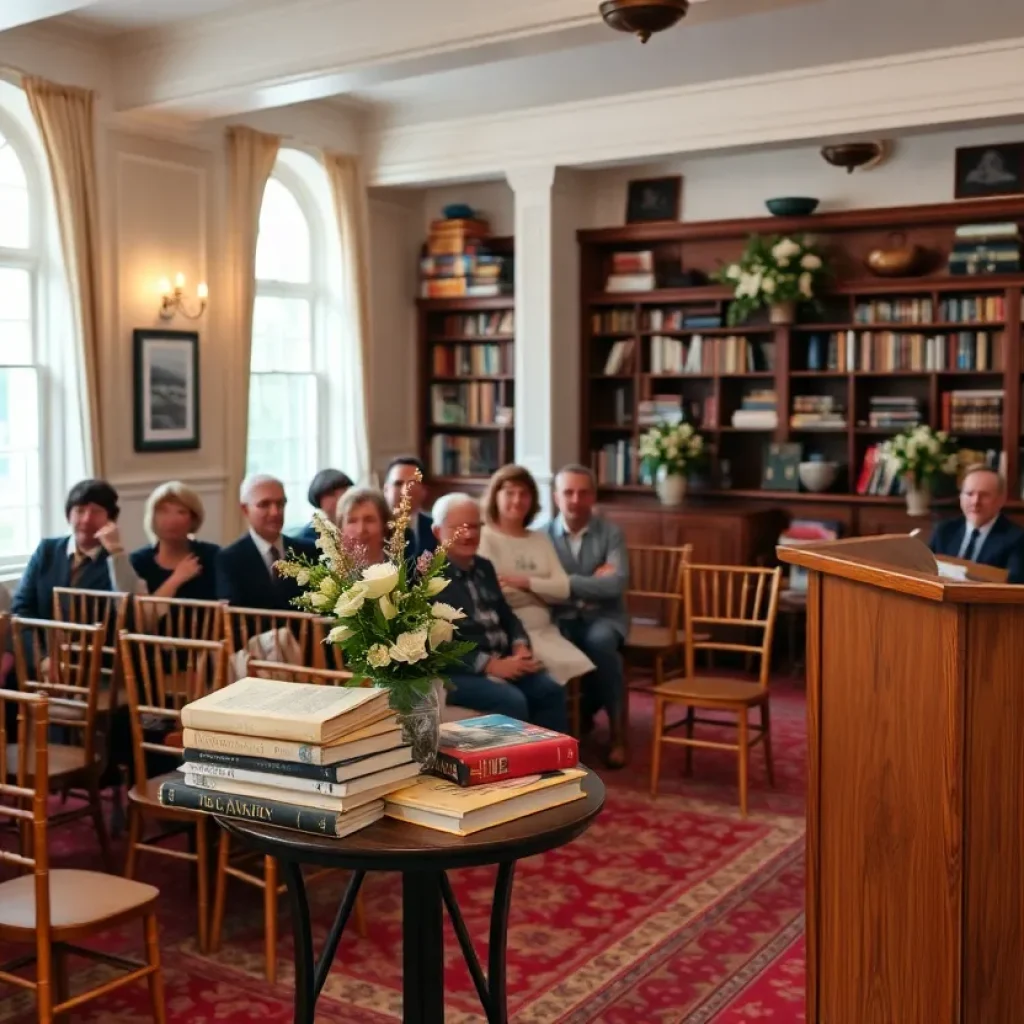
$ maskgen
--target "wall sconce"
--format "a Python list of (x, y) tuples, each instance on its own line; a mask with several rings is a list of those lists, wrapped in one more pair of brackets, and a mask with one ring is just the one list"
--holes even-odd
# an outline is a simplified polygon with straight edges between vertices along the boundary
[(186, 307), (183, 292), (185, 281), (184, 274), (178, 273), (175, 278), (173, 290), (169, 279), (163, 278), (160, 283), (162, 298), (160, 313), (162, 319), (171, 319), (178, 311), (186, 318), (194, 320), (202, 316), (207, 306), (208, 294), (208, 286), (203, 282), (199, 283), (196, 290), (198, 305), (196, 312), (190, 313)]

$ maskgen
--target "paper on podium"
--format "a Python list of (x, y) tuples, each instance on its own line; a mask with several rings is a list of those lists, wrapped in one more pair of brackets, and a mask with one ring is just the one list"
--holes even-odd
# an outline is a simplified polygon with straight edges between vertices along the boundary
[(938, 575), (946, 579), (961, 582), (968, 582), (969, 578), (967, 566), (954, 564), (940, 560), (937, 560)]

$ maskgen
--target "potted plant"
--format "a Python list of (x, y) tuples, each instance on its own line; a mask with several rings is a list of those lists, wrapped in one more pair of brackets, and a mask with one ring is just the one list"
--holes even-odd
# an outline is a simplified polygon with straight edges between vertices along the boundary
[(887, 442), (886, 456), (895, 463), (897, 476), (905, 481), (905, 493), (908, 516), (922, 516), (928, 513), (931, 497), (936, 485), (942, 478), (955, 475), (958, 467), (958, 457), (953, 441), (945, 431), (934, 431), (927, 425), (922, 424), (900, 432)]
[(664, 421), (655, 425), (641, 436), (639, 446), (639, 455), (646, 470), (654, 476), (656, 492), (664, 505), (680, 505), (685, 496), (688, 475), (706, 456), (706, 448), (703, 438), (689, 422), (671, 423)]
[(326, 641), (340, 648), (352, 677), (348, 685), (370, 684), (388, 689), (390, 705), (402, 722), (405, 742), (412, 744), (414, 759), (429, 768), (436, 757), (444, 683), (475, 644), (456, 639), (459, 620), (466, 617), (462, 611), (435, 600), (450, 582), (442, 574), (447, 561), (445, 544), (432, 553), (426, 551), (415, 564), (405, 560), (406, 531), (411, 517), (410, 489), (419, 476), (404, 487), (402, 499), (391, 522), (385, 562), (369, 565), (364, 551), (342, 538), (336, 526), (320, 512), (313, 513), (320, 558), (314, 562), (305, 557), (276, 563), (279, 574), (294, 578), (305, 592), (293, 602), (297, 607), (335, 621)]
[(793, 323), (798, 305), (815, 303), (827, 273), (823, 258), (816, 249), (801, 238), (751, 236), (739, 262), (728, 265), (714, 275), (715, 280), (733, 286), (734, 296), (728, 311), (728, 324), (733, 325), (742, 323), (757, 309), (768, 306), (772, 323)]

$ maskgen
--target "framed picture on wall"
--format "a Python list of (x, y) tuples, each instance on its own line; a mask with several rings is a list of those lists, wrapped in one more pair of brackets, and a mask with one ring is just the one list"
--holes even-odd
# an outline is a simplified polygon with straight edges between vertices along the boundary
[(675, 221), (679, 220), (682, 176), (634, 180), (628, 183), (626, 220), (627, 224), (667, 221)]
[(1024, 142), (957, 148), (955, 163), (955, 199), (990, 197), (1024, 194)]
[(198, 333), (152, 329), (136, 329), (133, 333), (134, 377), (134, 447), (137, 452), (149, 452), (198, 449), (200, 445)]

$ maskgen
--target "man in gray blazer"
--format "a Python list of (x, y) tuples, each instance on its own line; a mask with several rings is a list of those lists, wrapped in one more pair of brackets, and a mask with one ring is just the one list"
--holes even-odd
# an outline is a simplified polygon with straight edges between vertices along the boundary
[(610, 745), (607, 757), (608, 767), (622, 767), (625, 763), (625, 738), (621, 733), (620, 708), (623, 700), (627, 699), (620, 651), (629, 628), (629, 618), (625, 598), (629, 576), (628, 553), (624, 537), (618, 526), (592, 513), (597, 495), (595, 476), (587, 467), (573, 463), (561, 469), (555, 479), (554, 498), (559, 514), (546, 527), (570, 581), (570, 600), (554, 609), (562, 634), (586, 654), (597, 667), (583, 681), (581, 716), (585, 722), (603, 707), (607, 712), (610, 730)]

